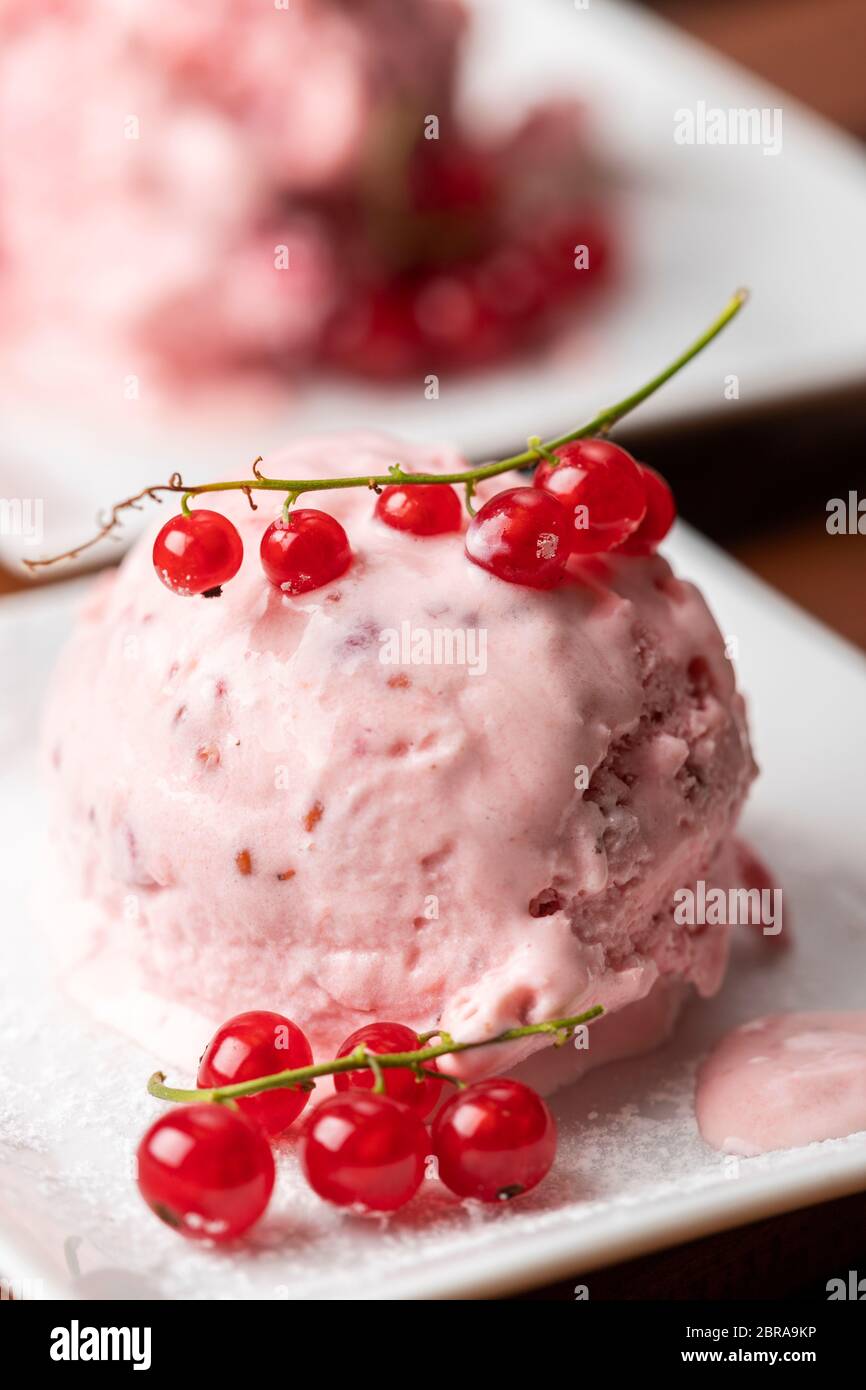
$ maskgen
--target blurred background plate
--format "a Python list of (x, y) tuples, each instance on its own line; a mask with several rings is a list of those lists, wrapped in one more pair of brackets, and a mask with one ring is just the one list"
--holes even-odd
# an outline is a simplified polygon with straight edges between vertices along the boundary
[[(64, 382), (48, 371), (31, 394), (0, 384), (0, 496), (44, 498), (44, 549), (61, 549), (88, 534), (94, 513), (122, 495), (180, 469), (189, 481), (220, 473), (245, 474), (252, 458), (305, 431), (372, 424), (415, 440), (455, 440), (471, 457), (488, 456), (520, 446), (529, 432), (556, 433), (634, 388), (694, 336), (741, 283), (754, 290), (752, 305), (726, 336), (641, 411), (640, 426), (675, 422), (709, 412), (738, 412), (861, 380), (866, 359), (866, 317), (851, 310), (866, 291), (866, 159), (855, 142), (650, 14), (612, 1), (582, 9), (569, 0), (535, 0), (530, 21), (523, 0), (472, 0), (473, 27), (464, 66), (466, 108), (482, 126), (511, 125), (522, 108), (562, 92), (587, 104), (593, 144), (610, 173), (623, 264), (616, 284), (545, 356), (484, 375), (441, 379), (439, 399), (426, 399), (423, 384), (387, 389), (326, 379), (276, 390), (267, 382), (194, 394), (174, 407), (144, 387), (138, 400), (123, 400), (126, 363), (107, 363), (91, 397), (101, 403), (95, 413), (64, 394)], [(779, 155), (766, 155), (760, 146), (680, 146), (673, 139), (675, 111), (697, 105), (783, 109), (783, 145)], [(6, 563), (38, 553), (33, 541), (2, 534), (0, 556)], [(725, 377), (739, 377), (739, 401), (725, 400)]]

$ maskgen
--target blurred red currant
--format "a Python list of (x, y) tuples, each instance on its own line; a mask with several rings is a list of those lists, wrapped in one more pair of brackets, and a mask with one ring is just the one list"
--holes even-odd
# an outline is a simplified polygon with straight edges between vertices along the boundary
[[(421, 1045), (417, 1034), (405, 1025), (387, 1022), (368, 1024), (353, 1033), (342, 1043), (337, 1053), (338, 1058), (347, 1056), (361, 1046), (375, 1054), (408, 1052), (417, 1050)], [(429, 1115), (438, 1100), (443, 1082), (426, 1077), (420, 1080), (410, 1068), (388, 1068), (383, 1071), (385, 1093), (393, 1099), (409, 1106), (420, 1119)], [(361, 1069), (356, 1071), (334, 1074), (335, 1089), (340, 1092), (351, 1090), (372, 1090), (376, 1080), (371, 1069)], [(435, 1059), (425, 1064), (425, 1071), (436, 1071)]]
[(260, 552), (262, 564), (269, 581), (287, 594), (298, 595), (318, 588), (341, 576), (351, 563), (352, 554), (347, 535), (340, 523), (329, 514), (313, 509), (291, 511), (287, 523), (280, 518), (269, 525), (262, 538)]
[(421, 366), (423, 338), (415, 315), (413, 294), (410, 285), (400, 282), (390, 285), (377, 285), (361, 291), (335, 315), (326, 334), (325, 354), (337, 365), (357, 374), (378, 379), (389, 380), (406, 376)]
[(196, 1104), (173, 1108), (150, 1126), (137, 1149), (138, 1185), (144, 1199), (159, 1218), (189, 1239), (227, 1241), (243, 1233), (262, 1215), (269, 1201), (275, 1178), (273, 1155), (260, 1129), (239, 1113), (217, 1104)]
[[(310, 1045), (302, 1030), (290, 1020), (276, 1013), (265, 1011), (250, 1011), (235, 1016), (221, 1026), (209, 1043), (200, 1061), (197, 1082), (199, 1088), (213, 1088), (248, 1081), (289, 1069), (305, 1067), (314, 1061)], [(303, 1110), (309, 1097), (309, 1091), (281, 1088), (256, 1095), (238, 1098), (235, 1103), (243, 1114), (260, 1125), (269, 1136), (275, 1136), (288, 1127)]]
[(376, 501), (375, 514), (380, 520), (395, 529), (423, 536), (459, 531), (462, 524), (462, 509), (460, 499), (452, 487), (442, 484), (422, 484), (400, 485), (387, 486)]
[(551, 1112), (542, 1098), (527, 1086), (515, 1080), (502, 1078), (480, 1081), (451, 1097), (433, 1122), (432, 1136), (440, 1180), (457, 1195), (489, 1202), (504, 1200), (532, 1189), (544, 1178), (553, 1163), (556, 1147), (556, 1128)]
[(525, 247), (518, 245), (506, 245), (496, 249), (479, 267), (477, 275), (478, 291), (482, 304), (506, 320), (518, 323), (522, 332), (533, 319), (550, 309), (556, 297), (547, 295), (547, 287), (536, 257)]
[(471, 521), (466, 534), (465, 546), (468, 557), (476, 564), (508, 582), (541, 589), (550, 588), (560, 580), (571, 552), (573, 530), (571, 514), (552, 496), (537, 487), (520, 487), (498, 494), (485, 504)]
[(591, 438), (572, 442), (553, 450), (561, 462), (556, 465), (545, 459), (538, 465), (534, 480), (536, 487), (557, 498), (570, 513), (574, 526), (572, 546), (573, 553), (588, 554), (609, 550), (621, 544), (640, 525), (647, 508), (645, 487), (638, 463), (623, 449), (605, 440)]
[(540, 270), (551, 295), (558, 295), (578, 293), (588, 288), (604, 275), (608, 267), (609, 245), (607, 229), (592, 211), (578, 209), (570, 213), (557, 214), (541, 224), (537, 230), (532, 243), (535, 249)]
[(647, 465), (638, 464), (644, 485), (646, 500), (646, 514), (638, 527), (619, 547), (622, 552), (631, 555), (647, 555), (653, 553), (672, 527), (677, 514), (673, 493), (664, 479)]
[(153, 545), (153, 564), (159, 579), (174, 593), (183, 596), (204, 595), (209, 597), (219, 595), (222, 585), (234, 577), (243, 562), (243, 546), (239, 533), (231, 521), (220, 513), (205, 509), (196, 509), (187, 514), (182, 513), (170, 519), (159, 532)]
[(339, 1206), (359, 1206), (372, 1211), (393, 1211), (408, 1202), (423, 1181), (426, 1159), (430, 1145), (427, 1130), (414, 1112), (385, 1095), (354, 1090), (331, 1096), (313, 1109), (303, 1127), (299, 1154), (307, 1180), (320, 1197)]
[(442, 142), (423, 140), (418, 143), (409, 164), (407, 183), (411, 206), (417, 212), (425, 214), (464, 214), (491, 207), (496, 195), (496, 183), (491, 165), (481, 152), (462, 142), (450, 139)]
[(516, 328), (502, 312), (502, 306), (491, 304), (481, 293), (477, 274), (474, 267), (458, 267), (449, 272), (420, 279), (416, 292), (414, 310), (427, 354), (436, 364), (466, 368), (484, 365), (502, 358), (513, 350), (516, 342)]

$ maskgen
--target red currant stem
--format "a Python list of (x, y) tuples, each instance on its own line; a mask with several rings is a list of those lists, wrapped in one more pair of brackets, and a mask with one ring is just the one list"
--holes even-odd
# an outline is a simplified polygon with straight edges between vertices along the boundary
[(115, 505), (95, 536), (69, 551), (44, 559), (21, 562), (32, 572), (65, 559), (75, 558), (115, 530), (120, 523), (120, 513), (129, 508), (137, 509), (143, 499), (161, 500), (158, 493), (181, 493), (181, 510), (188, 515), (190, 499), (201, 495), (226, 491), (242, 491), (252, 502), (252, 489), (287, 493), (287, 510), (304, 493), (358, 487), (376, 491), (393, 484), (443, 484), (473, 486), (482, 480), (515, 470), (528, 468), (562, 445), (584, 438), (606, 433), (621, 419), (656, 392), (704, 349), (740, 311), (749, 296), (742, 288), (734, 294), (720, 314), (699, 337), (664, 369), (641, 387), (618, 403), (603, 410), (583, 426), (548, 441), (535, 441), (522, 453), (479, 467), (452, 473), (407, 473), (397, 464), (391, 466), (386, 475), (309, 479), (273, 479), (262, 474), (256, 460), (252, 467), (253, 479), (225, 481), (187, 487), (176, 472), (166, 484), (152, 485)]
[(412, 1068), (416, 1075), (416, 1080), (420, 1083), (425, 1079), (440, 1081), (446, 1081), (458, 1088), (462, 1088), (466, 1084), (461, 1079), (442, 1072), (436, 1071), (417, 1065)]
[(367, 1054), (369, 1066), (373, 1074), (374, 1078), (373, 1092), (377, 1094), (385, 1094), (385, 1077), (377, 1055), (370, 1053)]
[[(474, 488), (478, 481), (530, 466), (541, 458), (548, 457), (556, 448), (575, 440), (605, 432), (659, 389), (695, 357), (713, 340), (740, 310), (748, 296), (747, 290), (738, 290), (716, 320), (686, 349), (662, 371), (622, 401), (600, 412), (586, 424), (566, 434), (545, 442), (533, 439), (525, 452), (476, 468), (448, 474), (407, 473), (398, 465), (391, 465), (388, 475), (301, 480), (261, 479), (251, 486), (283, 490), (291, 489), (294, 499), (307, 492), (366, 486), (371, 489), (392, 484), (462, 484)], [(188, 490), (187, 497), (206, 492), (237, 489), (241, 485), (237, 481), (204, 485)]]
[(529, 449), (537, 456), (546, 460), (554, 466), (558, 465), (560, 461), (559, 457), (553, 453), (551, 449), (537, 436), (530, 436), (527, 442)]
[[(540, 1034), (554, 1034), (557, 1047), (566, 1042), (577, 1028), (601, 1016), (604, 1011), (602, 1006), (594, 1006), (580, 1015), (512, 1028), (490, 1038), (461, 1043), (450, 1038), (438, 1044), (400, 1053), (374, 1054), (361, 1047), (343, 1057), (277, 1073), (218, 1088), (180, 1089), (166, 1086), (164, 1073), (155, 1072), (148, 1081), (147, 1091), (158, 1099), (181, 1103), (200, 1102), (221, 1103), (272, 1089), (302, 1087), (319, 1077), (368, 1068), (378, 1076), (382, 1068), (414, 1068), (442, 1056), (513, 1041)], [(437, 1074), (437, 1079), (443, 1079), (443, 1074)]]
[(435, 1037), (439, 1037), (442, 1042), (453, 1043), (451, 1035), (444, 1031), (438, 1029), (434, 1029), (419, 1035), (419, 1043), (425, 1044)]

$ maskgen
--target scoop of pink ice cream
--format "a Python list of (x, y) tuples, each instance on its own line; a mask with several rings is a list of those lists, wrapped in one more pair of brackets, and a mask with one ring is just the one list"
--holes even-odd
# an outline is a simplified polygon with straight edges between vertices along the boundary
[[(266, 581), (257, 557), (261, 533), (279, 508), (260, 497), (256, 513), (236, 494), (220, 499), (244, 536), (245, 564), (218, 600), (179, 599), (156, 580), (147, 538), (97, 587), (64, 653), (50, 699), (45, 728), (56, 843), (76, 915), (63, 923), (74, 964), (118, 960), (152, 994), (220, 1018), (255, 1007), (284, 1011), (305, 1029), (322, 1057), (362, 1023), (385, 1018), (470, 1039), (597, 1005), (619, 1012), (661, 987), (715, 992), (726, 964), (727, 928), (675, 923), (673, 893), (701, 878), (726, 885), (737, 877), (732, 831), (754, 770), (741, 701), (719, 631), (697, 590), (675, 578), (662, 557), (587, 561), (556, 591), (539, 592), (506, 583), (466, 561), (460, 535), (417, 538), (378, 522), (366, 489), (321, 494), (350, 535), (355, 561), (341, 578), (301, 597), (287, 597)], [(363, 433), (302, 441), (263, 463), (266, 476), (297, 477), (382, 473), (393, 463), (429, 471), (460, 468), (457, 456)], [(548, 1040), (536, 1038), (509, 1051), (509, 1065)], [(487, 1071), (504, 1061), (480, 1050), (470, 1067)], [(515, 478), (482, 487), (482, 497)]]

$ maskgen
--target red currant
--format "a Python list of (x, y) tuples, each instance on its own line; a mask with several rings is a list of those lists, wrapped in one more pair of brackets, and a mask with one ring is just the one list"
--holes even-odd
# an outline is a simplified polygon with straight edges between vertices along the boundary
[(408, 375), (422, 364), (422, 337), (415, 315), (411, 288), (401, 283), (391, 285), (375, 286), (359, 293), (352, 302), (343, 306), (330, 324), (326, 339), (326, 355), (339, 366), (362, 375), (383, 380), (390, 380)]
[(329, 514), (313, 509), (302, 509), (291, 512), (287, 523), (280, 518), (269, 525), (262, 538), (260, 550), (262, 564), (269, 581), (287, 594), (298, 595), (323, 586), (343, 574), (351, 562), (352, 554), (346, 533), (338, 521)]
[(490, 162), (478, 151), (467, 145), (452, 140), (440, 147), (429, 141), (420, 142), (409, 165), (407, 183), (410, 202), (414, 210), (426, 214), (433, 213), (464, 214), (491, 207), (496, 194), (496, 186)]
[(319, 1196), (339, 1206), (357, 1205), (372, 1211), (395, 1211), (415, 1194), (423, 1179), (429, 1144), (427, 1130), (414, 1112), (385, 1095), (355, 1090), (331, 1096), (312, 1111), (303, 1128), (300, 1146), (301, 1163), (308, 1181)]
[(272, 1153), (260, 1129), (237, 1112), (216, 1104), (195, 1104), (174, 1108), (152, 1124), (138, 1147), (138, 1186), (146, 1202), (163, 1221), (191, 1239), (226, 1241), (242, 1234), (263, 1214), (272, 1191), (275, 1175)]
[(585, 554), (607, 551), (619, 545), (639, 527), (647, 508), (645, 489), (639, 466), (625, 450), (605, 440), (584, 439), (561, 446), (554, 451), (561, 461), (557, 466), (544, 459), (538, 466), (534, 480), (536, 487), (559, 499), (573, 519), (573, 553)]
[[(376, 1054), (416, 1051), (421, 1045), (418, 1036), (412, 1029), (399, 1023), (382, 1022), (366, 1025), (353, 1033), (343, 1042), (337, 1053), (337, 1058), (346, 1056), (361, 1046)], [(419, 1081), (411, 1068), (389, 1068), (383, 1070), (385, 1093), (393, 1099), (409, 1106), (419, 1118), (424, 1118), (431, 1112), (440, 1095), (443, 1081), (424, 1078)], [(361, 1069), (356, 1071), (334, 1074), (335, 1089), (339, 1092), (351, 1090), (372, 1090), (376, 1080), (370, 1069)], [(435, 1059), (425, 1065), (425, 1070), (436, 1070)]]
[[(197, 1082), (199, 1088), (217, 1087), (248, 1081), (288, 1069), (308, 1066), (314, 1061), (307, 1037), (292, 1021), (276, 1013), (265, 1011), (250, 1011), (238, 1015), (227, 1021), (211, 1039), (200, 1061)], [(246, 1116), (260, 1125), (269, 1136), (275, 1136), (287, 1128), (303, 1110), (310, 1093), (297, 1089), (282, 1088), (238, 1099), (235, 1103)]]
[(536, 487), (520, 487), (498, 494), (485, 504), (471, 521), (466, 534), (465, 547), (469, 559), (498, 577), (510, 582), (541, 589), (553, 587), (561, 578), (570, 554), (573, 531), (571, 517), (561, 503), (548, 493)]
[(214, 596), (220, 592), (221, 585), (233, 578), (240, 568), (243, 557), (243, 545), (237, 529), (227, 517), (213, 510), (199, 509), (172, 517), (160, 530), (153, 547), (153, 562), (157, 574), (166, 587), (181, 596), (205, 595)]
[(515, 347), (516, 328), (502, 311), (502, 303), (493, 305), (481, 295), (475, 268), (458, 267), (447, 273), (429, 276), (419, 282), (415, 302), (415, 313), (427, 355), (449, 367), (456, 366), (466, 368), (488, 364), (500, 359)]
[[(607, 270), (609, 248), (606, 229), (591, 210), (576, 210), (570, 213), (557, 214), (539, 226), (533, 239), (533, 243), (549, 294), (561, 298), (563, 294), (579, 293), (588, 288)], [(579, 269), (575, 264), (577, 247), (586, 247), (586, 263)]]
[(638, 464), (645, 489), (646, 513), (640, 525), (619, 547), (622, 553), (633, 555), (647, 555), (653, 553), (670, 530), (677, 514), (673, 493), (664, 479), (647, 465)]
[(442, 484), (388, 485), (377, 499), (375, 513), (380, 520), (395, 529), (423, 536), (459, 531), (462, 524), (462, 510), (459, 497), (452, 487)]
[(438, 1163), (439, 1178), (457, 1195), (492, 1202), (516, 1196), (535, 1187), (549, 1171), (556, 1151), (556, 1129), (552, 1114), (543, 1099), (529, 1087), (516, 1080), (500, 1078), (478, 1082), (453, 1096), (436, 1116), (432, 1131), (433, 1147)]
[(494, 299), (483, 286), (475, 268), (458, 265), (447, 271), (408, 274), (391, 284), (369, 288), (339, 310), (326, 334), (325, 353), (336, 364), (352, 372), (382, 380), (392, 380), (444, 366), (469, 368), (495, 361), (514, 349), (517, 331), (510, 312), (510, 300)]
[(482, 304), (510, 322), (517, 322), (521, 333), (525, 333), (529, 324), (552, 306), (546, 294), (547, 289), (535, 256), (523, 246), (506, 244), (495, 251), (479, 267), (477, 277), (478, 290)]

